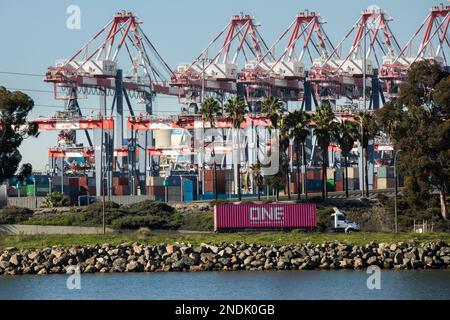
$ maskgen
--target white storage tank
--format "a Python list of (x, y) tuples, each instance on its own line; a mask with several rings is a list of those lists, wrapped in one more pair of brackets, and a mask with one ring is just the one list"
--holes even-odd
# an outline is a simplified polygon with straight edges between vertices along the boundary
[(170, 129), (165, 129), (163, 130), (156, 130), (154, 131), (155, 143), (155, 147), (158, 148), (167, 148), (171, 147), (171, 136), (172, 130)]

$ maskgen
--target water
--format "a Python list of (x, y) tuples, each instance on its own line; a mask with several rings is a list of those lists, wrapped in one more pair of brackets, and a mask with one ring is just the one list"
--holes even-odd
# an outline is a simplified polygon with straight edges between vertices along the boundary
[(369, 290), (366, 283), (369, 276), (365, 271), (294, 271), (260, 272), (230, 272), (164, 273), (81, 274), (81, 290), (69, 290), (66, 286), (68, 275), (48, 275), (42, 276), (28, 275), (11, 277), (7, 276), (0, 276), (0, 299), (192, 299), (266, 299), (270, 300), (293, 299), (450, 299), (450, 270), (396, 271), (382, 270), (381, 275), (381, 290)]

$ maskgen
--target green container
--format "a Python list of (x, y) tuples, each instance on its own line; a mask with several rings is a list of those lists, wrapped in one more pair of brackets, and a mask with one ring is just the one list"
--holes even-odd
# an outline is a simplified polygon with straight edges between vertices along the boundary
[(335, 191), (335, 183), (334, 179), (327, 179), (326, 186), (327, 184), (327, 191)]
[(36, 186), (33, 184), (26, 186), (26, 195), (29, 196), (35, 196), (33, 195), (40, 196), (45, 196), (48, 194), (49, 190), (49, 185), (45, 184), (37, 184)]
[(382, 166), (377, 168), (377, 177), (380, 178), (393, 178), (394, 176), (394, 167)]

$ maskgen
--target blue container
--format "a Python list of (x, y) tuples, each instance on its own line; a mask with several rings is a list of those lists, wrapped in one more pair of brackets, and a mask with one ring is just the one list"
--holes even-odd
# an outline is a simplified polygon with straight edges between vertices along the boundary
[(165, 179), (168, 180), (168, 186), (180, 186), (181, 184), (181, 180), (180, 176), (170, 176)]
[(183, 197), (183, 201), (192, 201), (197, 200), (197, 194), (194, 192), (184, 192)]
[(341, 168), (343, 169), (336, 169), (335, 172), (335, 178), (333, 179), (338, 180), (344, 180), (344, 172), (345, 168)]
[(186, 191), (192, 191), (196, 190), (197, 184), (196, 186), (196, 181), (194, 180), (187, 179), (183, 179), (183, 190)]
[(18, 182), (18, 178), (15, 176), (8, 179), (8, 184), (12, 186), (15, 186)]
[(64, 189), (64, 193), (70, 196), (78, 196), (79, 192), (79, 190), (78, 186), (65, 186)]
[(310, 190), (322, 190), (323, 186), (323, 183), (321, 179), (308, 179), (307, 182), (307, 189)]

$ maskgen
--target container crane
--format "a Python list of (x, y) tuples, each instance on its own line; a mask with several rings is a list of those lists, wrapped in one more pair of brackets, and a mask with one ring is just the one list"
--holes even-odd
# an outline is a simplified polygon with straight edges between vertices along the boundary
[[(311, 94), (309, 83), (305, 82), (307, 74), (307, 63), (312, 64), (316, 58), (326, 59), (334, 48), (323, 27), (324, 22), (319, 15), (314, 12), (305, 11), (298, 13), (294, 19), (284, 31), (280, 35), (267, 52), (258, 60), (247, 63), (239, 78), (239, 82), (245, 84), (247, 99), (259, 104), (264, 97), (269, 95), (273, 95), (277, 96), (286, 103), (289, 101), (303, 101), (306, 110), (311, 110)], [(281, 51), (278, 56), (275, 51)]]
[[(384, 83), (384, 87), (386, 94), (389, 98), (394, 99), (398, 96), (399, 90), (399, 85), (407, 80), (407, 76), (408, 70), (412, 63), (426, 59), (432, 59), (444, 67), (448, 67), (449, 43), (447, 36), (448, 28), (450, 22), (450, 18), (449, 14), (450, 6), (444, 6), (442, 5), (431, 8), (429, 13), (425, 19), (396, 57), (393, 59), (389, 57), (383, 60), (383, 64), (380, 70), (380, 78)], [(413, 49), (415, 42), (420, 39), (416, 53)]]
[[(327, 100), (335, 105), (337, 99), (344, 98), (351, 100), (357, 99), (359, 100), (370, 97), (369, 109), (379, 109), (379, 96), (384, 101), (384, 96), (379, 84), (378, 71), (382, 66), (383, 60), (396, 58), (401, 50), (400, 46), (388, 23), (393, 20), (385, 11), (374, 6), (363, 11), (360, 17), (347, 32), (341, 41), (326, 59), (317, 59), (313, 64), (308, 76), (318, 97), (323, 100)], [(345, 43), (352, 39), (348, 54), (339, 56)], [(364, 84), (363, 78), (367, 78)]]
[(195, 110), (205, 94), (212, 95), (222, 101), (226, 94), (242, 94), (242, 90), (238, 89), (237, 83), (238, 73), (238, 59), (242, 58), (245, 64), (252, 59), (260, 59), (267, 52), (268, 47), (261, 36), (258, 30), (258, 24), (252, 16), (242, 13), (239, 15), (234, 15), (226, 26), (219, 32), (202, 52), (189, 64), (184, 63), (179, 65), (171, 80), (171, 85), (182, 90), (179, 96), (179, 102), (187, 105)]
[[(160, 94), (177, 96), (180, 91), (169, 86), (169, 80), (174, 74), (143, 30), (141, 26), (142, 22), (132, 13), (123, 11), (118, 13), (70, 58), (58, 60), (54, 66), (49, 67), (44, 80), (53, 84), (55, 99), (63, 99), (67, 101), (66, 106), (68, 119), (75, 119), (82, 116), (78, 101), (79, 97), (87, 97), (87, 95), (100, 95), (100, 116), (107, 116), (107, 95), (113, 96), (110, 112), (115, 118), (114, 135), (106, 140), (113, 142), (116, 149), (122, 149), (131, 143), (140, 146), (145, 150), (148, 146), (152, 146), (153, 140), (150, 132), (142, 133), (132, 141), (124, 139), (123, 125), (123, 103), (124, 97), (130, 113), (134, 117), (130, 98), (137, 98), (145, 104), (145, 110), (148, 114), (152, 114), (152, 105), (155, 95)], [(138, 174), (144, 183), (149, 161), (145, 152), (141, 152), (144, 156), (139, 157), (140, 170)], [(104, 139), (100, 141), (94, 141), (94, 145), (100, 145)], [(88, 144), (93, 145), (87, 132)], [(124, 166), (119, 160), (119, 167)], [(129, 69), (125, 72), (121, 71), (125, 68)]]

